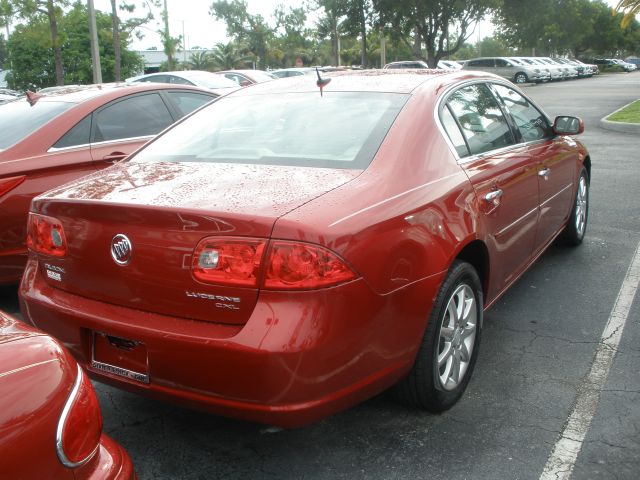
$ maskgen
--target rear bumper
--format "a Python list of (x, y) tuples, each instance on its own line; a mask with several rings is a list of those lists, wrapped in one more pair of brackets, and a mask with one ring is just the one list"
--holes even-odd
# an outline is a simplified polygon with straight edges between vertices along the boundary
[[(139, 393), (232, 417), (287, 427), (301, 426), (336, 412), (374, 395), (390, 386), (408, 372), (418, 349), (431, 306), (444, 273), (436, 275), (384, 296), (375, 294), (362, 279), (330, 289), (291, 293), (262, 291), (249, 320), (244, 326), (227, 325), (170, 317), (112, 305), (77, 296), (49, 286), (40, 276), (36, 258), (29, 258), (20, 289), (21, 307), (25, 320), (59, 338), (94, 378)], [(147, 350), (149, 383), (143, 383), (94, 369), (91, 365), (93, 331), (144, 343)]]
[(134, 480), (138, 477), (136, 477), (131, 459), (125, 450), (116, 442), (103, 433), (98, 450), (92, 459), (86, 464), (74, 471), (76, 480)]

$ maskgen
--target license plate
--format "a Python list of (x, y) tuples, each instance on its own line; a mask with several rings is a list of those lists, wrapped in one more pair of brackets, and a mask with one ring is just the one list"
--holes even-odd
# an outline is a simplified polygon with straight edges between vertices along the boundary
[(91, 365), (92, 368), (98, 371), (126, 378), (143, 383), (149, 383), (149, 372), (147, 352), (147, 348), (145, 344), (137, 341), (115, 336), (100, 332), (93, 332), (93, 351)]

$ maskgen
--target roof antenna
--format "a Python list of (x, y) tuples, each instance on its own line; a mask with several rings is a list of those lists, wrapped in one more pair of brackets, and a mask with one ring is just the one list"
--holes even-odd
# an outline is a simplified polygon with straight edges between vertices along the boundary
[(30, 106), (34, 106), (38, 100), (39, 99), (43, 96), (42, 94), (33, 92), (29, 90), (28, 90), (24, 93), (26, 94), (26, 98)]
[(331, 79), (332, 78), (321, 78), (320, 73), (318, 67), (316, 67), (316, 71), (318, 79), (316, 83), (317, 85), (320, 89), (321, 97), (323, 96), (323, 88), (330, 83)]

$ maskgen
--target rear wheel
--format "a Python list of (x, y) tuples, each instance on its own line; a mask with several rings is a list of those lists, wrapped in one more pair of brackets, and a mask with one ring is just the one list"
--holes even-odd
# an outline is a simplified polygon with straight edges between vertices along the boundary
[(477, 358), (482, 323), (483, 299), (480, 280), (474, 268), (466, 262), (455, 261), (447, 275), (436, 298), (422, 342), (413, 367), (408, 376), (396, 386), (395, 395), (405, 403), (433, 412), (441, 412), (453, 406), (462, 395), (470, 379)]
[(567, 244), (573, 246), (579, 245), (583, 240), (586, 230), (588, 218), (589, 190), (589, 180), (586, 168), (582, 167), (578, 183), (572, 211), (567, 224), (562, 234), (562, 240)]
[(520, 72), (515, 75), (514, 80), (517, 84), (527, 83), (528, 79), (527, 75), (525, 73), (521, 72)]

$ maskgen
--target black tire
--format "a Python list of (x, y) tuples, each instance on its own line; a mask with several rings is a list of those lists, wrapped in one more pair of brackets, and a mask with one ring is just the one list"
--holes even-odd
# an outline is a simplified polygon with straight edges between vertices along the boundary
[(582, 243), (584, 238), (587, 226), (589, 205), (589, 177), (586, 169), (583, 165), (579, 178), (573, 205), (569, 219), (561, 235), (562, 242), (570, 246), (576, 246)]
[[(480, 342), (483, 310), (483, 297), (480, 279), (474, 268), (468, 263), (456, 260), (451, 267), (442, 285), (434, 303), (423, 339), (413, 367), (409, 374), (395, 386), (394, 392), (397, 399), (409, 405), (435, 413), (447, 410), (457, 402), (466, 389), (476, 362)], [(461, 302), (468, 307), (468, 317), (462, 326), (451, 328), (453, 316), (448, 306), (452, 303), (457, 311)], [(456, 361), (461, 374), (457, 382), (453, 381)], [(473, 334), (470, 333), (471, 323), (475, 323)], [(443, 329), (443, 324), (448, 330), (447, 334)], [(473, 303), (468, 305), (467, 301), (472, 299)], [(439, 356), (443, 357), (439, 365)]]
[(526, 74), (522, 72), (518, 72), (514, 77), (514, 82), (517, 84), (521, 84), (526, 83), (528, 82), (528, 78)]

